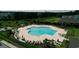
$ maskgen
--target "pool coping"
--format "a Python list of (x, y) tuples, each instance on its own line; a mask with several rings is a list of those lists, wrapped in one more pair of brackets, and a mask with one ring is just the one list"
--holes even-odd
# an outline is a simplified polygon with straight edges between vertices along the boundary
[[(18, 28), (19, 33), (17, 34), (19, 38), (19, 40), (23, 39), (23, 38), (27, 41), (37, 41), (44, 42), (42, 41), (46, 38), (50, 40), (52, 40), (52, 39), (56, 41), (59, 39), (59, 41), (61, 41), (62, 42), (65, 38), (66, 40), (66, 38), (59, 35), (59, 32), (62, 36), (62, 34), (66, 34), (67, 32), (67, 31), (61, 28), (49, 25), (29, 25), (27, 26)], [(46, 35), (36, 36), (29, 35), (27, 29), (31, 27), (34, 27), (32, 26), (37, 27), (50, 27), (52, 29), (58, 31), (52, 36), (44, 34)]]

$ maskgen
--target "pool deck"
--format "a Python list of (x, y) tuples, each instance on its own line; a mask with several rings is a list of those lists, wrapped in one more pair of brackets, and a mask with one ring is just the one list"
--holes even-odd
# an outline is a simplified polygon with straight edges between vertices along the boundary
[[(52, 40), (52, 39), (56, 41), (58, 40), (62, 42), (64, 40), (66, 40), (66, 38), (61, 36), (62, 34), (66, 34), (67, 32), (67, 31), (61, 28), (55, 27), (56, 26), (44, 25), (31, 25), (23, 27), (22, 27), (17, 30), (20, 32), (16, 35), (19, 37), (19, 40), (23, 39), (23, 38), (27, 41), (38, 41), (43, 42), (43, 40), (47, 38), (47, 39)], [(27, 29), (31, 27), (51, 27), (49, 28), (53, 29), (57, 31), (54, 35), (51, 36), (51, 35), (44, 34), (46, 35), (37, 36), (31, 35), (29, 34)]]

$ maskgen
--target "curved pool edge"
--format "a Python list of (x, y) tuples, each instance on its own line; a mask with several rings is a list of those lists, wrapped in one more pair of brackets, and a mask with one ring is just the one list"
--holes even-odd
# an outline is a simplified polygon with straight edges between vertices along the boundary
[[(52, 39), (56, 41), (59, 39), (59, 41), (61, 41), (62, 42), (65, 38), (66, 40), (66, 38), (59, 35), (60, 32), (62, 34), (60, 35), (68, 33), (63, 29), (59, 28), (58, 28), (54, 26), (44, 25), (29, 25), (24, 27), (18, 28), (19, 32), (17, 35), (18, 35), (19, 39), (23, 39), (24, 37), (25, 41), (38, 41), (43, 42), (43, 40), (47, 38), (47, 39), (52, 40)], [(25, 30), (31, 27), (34, 27), (32, 26), (37, 27), (41, 27), (39, 26), (44, 27), (51, 27), (49, 28), (54, 29), (58, 32), (56, 33), (52, 36), (47, 35), (35, 36), (29, 35), (27, 30)]]

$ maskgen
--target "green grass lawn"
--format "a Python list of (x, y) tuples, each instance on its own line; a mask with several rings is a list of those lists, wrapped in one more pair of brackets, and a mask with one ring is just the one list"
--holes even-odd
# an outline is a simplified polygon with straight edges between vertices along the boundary
[[(29, 42), (24, 43), (19, 41), (16, 39), (15, 39), (13, 35), (9, 36), (8, 35), (6, 31), (2, 31), (1, 33), (0, 31), (0, 40), (4, 40), (20, 48), (45, 48), (41, 45), (36, 44), (36, 45), (28, 43)], [(62, 48), (60, 47), (65, 48), (67, 43), (65, 43), (63, 42), (61, 46), (54, 46), (57, 48)], [(64, 44), (64, 45), (63, 46), (63, 44)]]
[(14, 43), (14, 38), (11, 38), (7, 36), (6, 32), (0, 32), (0, 40), (4, 40), (20, 48), (22, 48), (24, 47), (20, 45), (15, 42)]
[(61, 19), (57, 17), (44, 17), (46, 18), (41, 18), (37, 19), (39, 18), (35, 19), (28, 19), (16, 20), (7, 20), (5, 21), (1, 20), (0, 23), (0, 28), (5, 27), (3, 28), (7, 27), (10, 27), (17, 28), (21, 26), (21, 24), (29, 25), (30, 24), (39, 24), (41, 22), (46, 23), (44, 22), (52, 23), (56, 23), (60, 21)]
[(40, 22), (44, 22), (55, 23), (59, 22), (61, 19), (57, 17), (48, 17), (50, 18), (45, 18)]
[[(57, 17), (46, 17), (46, 18), (39, 18), (39, 19), (36, 19), (34, 20), (34, 19), (23, 19), (23, 20), (6, 20), (6, 21), (0, 21), (0, 27), (6, 28), (5, 27), (13, 27), (13, 28), (17, 28), (20, 27), (21, 24), (26, 24), (27, 25), (35, 23), (34, 24), (37, 24), (41, 22), (45, 23), (45, 22), (48, 22), (50, 24), (50, 23), (56, 23), (59, 22), (61, 19)], [(39, 45), (32, 45), (33, 44), (23, 43), (23, 42), (20, 42), (14, 38), (13, 36), (10, 37), (10, 36), (9, 37), (5, 30), (5, 32), (0, 32), (0, 40), (4, 40), (12, 44), (14, 44), (15, 46), (17, 46), (17, 47), (25, 47), (25, 48), (44, 48), (42, 46)], [(71, 31), (72, 29), (69, 29), (69, 33), (74, 31)], [(75, 32), (78, 33), (78, 32), (76, 32), (76, 30), (78, 31), (77, 29), (76, 30), (74, 30)], [(71, 35), (71, 34), (68, 34), (68, 35)], [(78, 34), (75, 34), (75, 35), (78, 35)], [(30, 21), (31, 20), (31, 21)]]
[(69, 37), (79, 37), (79, 28), (77, 28), (71, 27), (73, 28), (68, 28), (68, 31), (66, 36)]
[(17, 21), (8, 20), (6, 21), (0, 21), (0, 27), (4, 27), (4, 28), (9, 26), (10, 27), (16, 27), (14, 28), (19, 27), (20, 23)]
[(0, 40), (4, 40), (20, 48), (43, 48), (39, 45), (34, 45), (26, 43), (20, 42), (17, 40), (12, 36), (8, 36), (6, 32), (0, 32)]

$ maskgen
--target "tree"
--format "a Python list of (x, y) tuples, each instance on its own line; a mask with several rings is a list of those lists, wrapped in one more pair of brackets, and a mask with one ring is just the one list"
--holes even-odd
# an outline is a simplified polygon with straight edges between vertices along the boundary
[(44, 46), (44, 47), (49, 48), (54, 48), (55, 47), (54, 42), (54, 40), (50, 40), (47, 39), (43, 40)]
[(44, 40), (43, 39), (44, 47), (48, 47), (48, 42), (49, 42), (47, 38)]
[(11, 30), (7, 30), (6, 32), (8, 37), (12, 37), (10, 36), (14, 34), (13, 33)]
[(2, 45), (0, 41), (0, 47)]
[(69, 41), (67, 40), (63, 40), (62, 45), (59, 47), (68, 48), (69, 46)]

